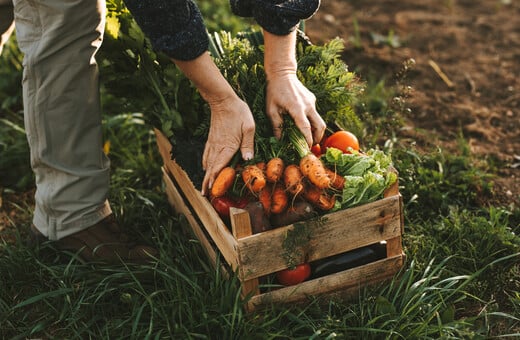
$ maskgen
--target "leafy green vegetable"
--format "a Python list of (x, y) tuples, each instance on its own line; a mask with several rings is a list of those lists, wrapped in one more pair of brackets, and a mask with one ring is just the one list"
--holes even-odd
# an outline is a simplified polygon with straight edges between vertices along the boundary
[(333, 148), (328, 148), (323, 158), (327, 166), (334, 169), (346, 179), (344, 188), (339, 199), (340, 206), (335, 207), (335, 209), (342, 209), (367, 203), (379, 199), (387, 188), (397, 181), (397, 174), (391, 170), (392, 162), (391, 156), (380, 150), (374, 149), (370, 149), (364, 154), (357, 152), (345, 154), (340, 150)]

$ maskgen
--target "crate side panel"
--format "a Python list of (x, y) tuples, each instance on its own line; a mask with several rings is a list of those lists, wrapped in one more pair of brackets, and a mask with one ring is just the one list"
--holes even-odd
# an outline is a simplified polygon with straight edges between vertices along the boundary
[(254, 296), (249, 300), (249, 305), (255, 308), (272, 303), (291, 303), (302, 302), (309, 296), (314, 296), (329, 295), (333, 293), (344, 295), (348, 295), (348, 293), (357, 293), (361, 287), (378, 283), (394, 276), (402, 267), (404, 260), (404, 255), (394, 257), (376, 261), (366, 265), (333, 274), (320, 278), (304, 282), (295, 286), (286, 287), (269, 292)]
[(191, 227), (195, 235), (201, 244), (209, 259), (214, 268), (215, 266), (216, 268), (218, 255), (211, 243), (206, 236), (200, 225), (192, 214), (189, 208), (184, 204), (184, 200), (172, 181), (168, 173), (162, 167), (163, 173), (163, 180), (165, 184), (165, 190), (169, 203), (176, 212), (184, 215)]
[(217, 246), (228, 264), (235, 270), (237, 269), (239, 264), (236, 250), (237, 248), (237, 243), (236, 239), (227, 228), (210, 203), (194, 186), (188, 175), (175, 161), (170, 159), (171, 144), (161, 131), (155, 130), (157, 138), (157, 143), (164, 162), (164, 165), (175, 180), (180, 191), (196, 213), (203, 226)]
[(154, 132), (156, 137), (156, 142), (158, 147), (159, 153), (160, 154), (164, 164), (167, 164), (171, 159), (171, 152), (172, 146), (170, 142), (166, 136), (159, 130), (154, 128)]
[[(385, 240), (401, 236), (401, 220), (399, 196), (392, 196), (364, 205), (340, 211), (327, 215), (320, 221), (306, 221), (299, 224), (276, 229), (237, 240), (240, 265), (240, 273), (242, 280), (265, 275), (287, 268), (287, 255), (291, 256), (296, 263), (307, 262), (342, 253)], [(308, 234), (309, 238), (302, 247), (298, 247), (288, 255), (284, 242), (288, 236), (296, 227)], [(270, 254), (264, 257), (260, 254)]]

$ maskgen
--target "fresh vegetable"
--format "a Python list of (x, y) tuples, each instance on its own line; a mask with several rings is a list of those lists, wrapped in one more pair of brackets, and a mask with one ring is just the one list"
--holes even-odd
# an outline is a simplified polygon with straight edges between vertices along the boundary
[(248, 189), (253, 193), (258, 193), (265, 187), (266, 183), (266, 179), (264, 174), (262, 170), (256, 165), (247, 165), (242, 171), (241, 173), (243, 181)]
[(339, 197), (339, 201), (341, 209), (347, 208), (374, 201), (381, 197), (384, 191), (397, 180), (397, 174), (390, 170), (392, 163), (391, 156), (386, 154), (382, 151), (373, 149), (369, 150), (364, 154), (355, 153), (347, 154), (335, 148), (328, 148), (323, 158), (330, 168), (335, 168), (337, 172), (345, 177), (345, 183), (342, 191)]
[(359, 151), (359, 142), (356, 136), (352, 133), (348, 131), (341, 130), (335, 132), (331, 135), (325, 140), (324, 145), (325, 149), (333, 147), (338, 149), (345, 153), (351, 153), (352, 150)]
[(323, 189), (330, 187), (330, 179), (327, 175), (325, 168), (321, 160), (311, 152), (310, 148), (300, 131), (293, 125), (288, 128), (289, 139), (297, 152), (301, 158), (299, 164), (302, 174), (313, 184)]
[(326, 170), (327, 174), (331, 181), (331, 187), (335, 189), (340, 191), (343, 190), (345, 183), (345, 177), (332, 170), (328, 168), (326, 168)]
[(313, 206), (309, 202), (302, 200), (298, 200), (291, 205), (283, 212), (278, 214), (271, 215), (270, 220), (273, 227), (277, 227), (289, 225), (297, 222), (307, 220), (318, 215)]
[(321, 210), (325, 211), (330, 210), (334, 207), (335, 203), (335, 196), (329, 194), (323, 189), (311, 184), (309, 184), (306, 188), (303, 195), (306, 200), (313, 205)]
[(317, 156), (318, 157), (320, 157), (322, 154), (322, 149), (320, 144), (314, 144), (311, 148), (311, 152)]
[(230, 216), (230, 208), (232, 207), (239, 208), (243, 208), (247, 205), (248, 201), (246, 198), (242, 198), (234, 199), (227, 195), (223, 195), (225, 196), (214, 197), (211, 199), (211, 203), (214, 208), (222, 219), (227, 222)]
[(249, 213), (250, 221), (252, 229), (253, 234), (263, 232), (271, 229), (269, 221), (266, 214), (265, 214), (263, 205), (257, 201), (252, 201), (247, 204), (243, 209)]
[(267, 162), (265, 172), (266, 170), (266, 178), (268, 182), (275, 183), (282, 179), (283, 173), (285, 167), (284, 165), (284, 161), (279, 157), (276, 157), (272, 158)]
[(286, 167), (284, 173), (284, 183), (286, 188), (288, 192), (294, 196), (298, 195), (304, 191), (304, 184), (303, 180), (304, 178), (302, 173), (298, 165), (291, 164)]
[(265, 171), (266, 169), (266, 163), (262, 161), (257, 163), (256, 164), (256, 165), (260, 170)]
[(330, 188), (331, 181), (327, 173), (323, 164), (319, 158), (311, 153), (309, 153), (300, 160), (300, 168), (304, 176), (308, 178), (310, 182), (316, 186), (321, 189)]
[(308, 263), (298, 264), (295, 268), (290, 268), (280, 271), (276, 273), (276, 277), (279, 283), (283, 285), (288, 286), (299, 284), (309, 278), (311, 274), (311, 267)]
[(273, 184), (268, 182), (265, 187), (259, 192), (258, 196), (258, 200), (264, 208), (266, 215), (281, 213), (287, 209), (289, 199), (283, 183), (277, 183)]
[(220, 197), (224, 195), (229, 189), (232, 185), (236, 177), (236, 171), (233, 167), (229, 166), (222, 169), (217, 176), (211, 188), (210, 192), (212, 197)]
[(273, 187), (271, 183), (267, 183), (265, 187), (258, 193), (258, 200), (262, 205), (266, 214), (270, 214), (272, 201), (272, 193)]
[(288, 197), (286, 192), (285, 189), (282, 184), (278, 183), (274, 185), (271, 198), (271, 203), (270, 212), (274, 214), (278, 214), (281, 213), (286, 210), (286, 209), (288, 205)]

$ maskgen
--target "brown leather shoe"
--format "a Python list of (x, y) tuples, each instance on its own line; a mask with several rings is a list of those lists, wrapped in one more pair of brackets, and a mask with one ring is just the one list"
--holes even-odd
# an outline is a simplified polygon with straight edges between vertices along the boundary
[[(134, 263), (149, 263), (158, 255), (158, 251), (152, 247), (144, 245), (136, 245), (130, 242), (127, 234), (123, 232), (113, 216), (111, 215), (105, 219), (86, 229), (63, 238), (52, 242), (55, 247), (61, 250), (75, 253), (84, 260), (88, 262), (101, 262), (115, 264), (123, 262)], [(46, 238), (32, 225), (33, 240), (41, 241)]]

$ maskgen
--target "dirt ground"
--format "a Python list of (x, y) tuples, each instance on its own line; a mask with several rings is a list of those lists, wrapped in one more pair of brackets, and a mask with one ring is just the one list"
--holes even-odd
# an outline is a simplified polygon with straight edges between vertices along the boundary
[(344, 58), (349, 68), (365, 79), (375, 75), (386, 80), (388, 84), (395, 83), (404, 62), (412, 58), (416, 64), (407, 75), (406, 81), (411, 88), (407, 102), (410, 112), (406, 115), (408, 127), (401, 132), (401, 138), (415, 137), (420, 142), (433, 142), (448, 150), (456, 149), (457, 138), (461, 133), (469, 142), (472, 152), (481, 157), (489, 157), (500, 167), (500, 173), (495, 185), (498, 200), (506, 205), (519, 202), (520, 192), (520, 22), (520, 1), (504, 0), (398, 0), (381, 1), (369, 0), (324, 0), (317, 14), (306, 22), (306, 32), (314, 43), (321, 43), (339, 35), (346, 43)]

